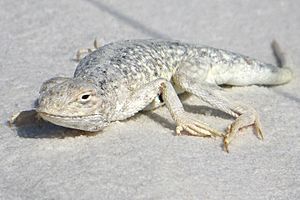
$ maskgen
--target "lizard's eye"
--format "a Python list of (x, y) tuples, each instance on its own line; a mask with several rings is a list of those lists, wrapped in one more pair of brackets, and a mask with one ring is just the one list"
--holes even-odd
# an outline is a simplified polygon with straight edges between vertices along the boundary
[(81, 94), (80, 99), (81, 102), (85, 103), (89, 101), (90, 101), (91, 97), (92, 97), (92, 93), (90, 92), (86, 92), (88, 93)]
[(90, 95), (84, 95), (80, 98), (83, 100), (88, 100), (90, 97)]

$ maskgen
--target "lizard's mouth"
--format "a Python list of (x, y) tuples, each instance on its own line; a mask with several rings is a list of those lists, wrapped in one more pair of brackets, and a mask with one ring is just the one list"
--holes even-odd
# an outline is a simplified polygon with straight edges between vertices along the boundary
[(67, 116), (52, 114), (44, 112), (40, 112), (37, 110), (39, 116), (41, 117), (45, 120), (57, 125), (64, 127), (82, 130), (87, 131), (95, 132), (100, 130), (107, 126), (109, 124), (107, 120), (103, 118), (103, 116), (99, 114), (86, 115), (78, 116)]
[(52, 114), (44, 112), (39, 112), (37, 111), (41, 117), (46, 116), (55, 118), (59, 118), (63, 119), (61, 118), (72, 119), (79, 119), (88, 118), (94, 116), (102, 116), (98, 114), (89, 115), (75, 116), (67, 116)]

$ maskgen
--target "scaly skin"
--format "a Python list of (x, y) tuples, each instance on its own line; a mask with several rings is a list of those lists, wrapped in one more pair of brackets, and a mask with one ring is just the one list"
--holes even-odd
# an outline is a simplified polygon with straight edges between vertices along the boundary
[[(244, 56), (227, 51), (204, 46), (173, 41), (151, 40), (134, 40), (112, 43), (96, 49), (80, 61), (73, 78), (56, 77), (45, 82), (42, 86), (40, 92), (39, 105), (37, 110), (41, 117), (48, 121), (61, 126), (88, 131), (98, 131), (114, 121), (125, 119), (144, 109), (152, 109), (165, 103), (177, 125), (176, 130), (177, 134), (185, 133), (197, 136), (222, 136), (223, 133), (196, 119), (185, 112), (177, 95), (178, 93), (187, 92), (194, 94), (211, 105), (237, 118), (235, 122), (229, 126), (227, 133), (224, 137), (225, 147), (228, 151), (228, 145), (239, 130), (245, 126), (254, 125), (259, 136), (263, 137), (257, 113), (251, 107), (233, 103), (225, 99), (218, 94), (218, 85), (224, 84), (241, 86), (255, 84), (276, 85), (288, 82), (291, 78), (291, 71), (286, 67), (283, 59), (281, 68)], [(283, 58), (278, 45), (274, 43), (275, 51), (279, 58)]]

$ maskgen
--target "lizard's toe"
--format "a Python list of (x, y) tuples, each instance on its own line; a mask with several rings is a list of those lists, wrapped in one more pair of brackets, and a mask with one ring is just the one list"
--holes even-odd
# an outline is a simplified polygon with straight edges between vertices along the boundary
[(185, 132), (190, 135), (202, 137), (220, 137), (224, 135), (223, 133), (211, 127), (205, 123), (202, 122), (186, 114), (181, 118), (177, 120), (176, 134), (179, 135), (183, 132)]
[(262, 127), (257, 113), (253, 110), (249, 110), (249, 111), (242, 114), (231, 124), (227, 127), (226, 132), (227, 133), (224, 137), (224, 141), (223, 139), (224, 145), (224, 150), (228, 152), (228, 147), (231, 142), (240, 130), (249, 126), (253, 126), (257, 135), (258, 138), (262, 140), (263, 140), (264, 136), (263, 137)]

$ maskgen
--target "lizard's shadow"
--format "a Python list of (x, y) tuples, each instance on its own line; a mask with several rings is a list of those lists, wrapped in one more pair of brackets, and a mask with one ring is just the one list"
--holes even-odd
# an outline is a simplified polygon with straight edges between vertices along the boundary
[(29, 110), (27, 111), (23, 111), (18, 114), (15, 118), (7, 122), (7, 124), (11, 127), (16, 130), (17, 134), (19, 137), (28, 138), (58, 138), (62, 139), (66, 137), (74, 137), (83, 135), (88, 136), (93, 136), (97, 134), (99, 132), (95, 133), (87, 132), (78, 130), (61, 127), (50, 123), (43, 120), (39, 118), (36, 111), (34, 110)]
[[(186, 104), (185, 103), (183, 104), (185, 111), (196, 114), (200, 114), (204, 115), (208, 113), (211, 116), (220, 117), (220, 118), (233, 120), (234, 118), (228, 114), (221, 111), (217, 109), (212, 108), (207, 106), (202, 106)], [(156, 113), (150, 111), (146, 111), (145, 113), (149, 118), (158, 123), (164, 127), (167, 128), (171, 130), (175, 130), (175, 126), (176, 127), (174, 122), (167, 119)], [(175, 131), (174, 134), (175, 136)]]
[[(71, 129), (55, 125), (51, 123), (45, 121), (40, 118), (35, 110), (29, 110), (27, 111), (23, 111), (19, 113), (16, 117), (8, 122), (8, 125), (16, 129), (17, 133), (19, 137), (28, 138), (60, 138), (62, 139), (66, 137), (74, 137), (83, 135), (88, 136), (94, 136), (100, 132), (89, 132), (73, 129)], [(205, 114), (209, 113), (209, 115), (214, 116), (220, 117), (224, 119), (234, 119), (229, 115), (216, 109), (211, 108), (207, 106), (198, 106), (194, 105), (184, 104), (184, 107), (187, 112), (198, 114)], [(145, 113), (149, 118), (155, 121), (160, 124), (164, 127), (174, 131), (176, 124), (160, 115), (150, 111)]]
[(233, 117), (228, 114), (217, 109), (212, 108), (207, 106), (201, 106), (195, 105), (183, 104), (186, 111), (191, 113), (198, 114), (203, 114), (201, 115), (209, 114), (210, 116), (219, 117), (225, 119), (234, 119)]

